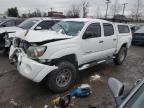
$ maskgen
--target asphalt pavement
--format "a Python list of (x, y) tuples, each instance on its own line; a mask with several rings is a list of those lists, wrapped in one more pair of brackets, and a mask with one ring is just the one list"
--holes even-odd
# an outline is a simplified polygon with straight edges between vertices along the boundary
[[(123, 82), (126, 87), (125, 88), (125, 93), (127, 93), (129, 89), (133, 86), (134, 82), (138, 79), (143, 79), (144, 75), (144, 46), (133, 46), (129, 49), (128, 54), (126, 60), (123, 65), (119, 66), (117, 66), (111, 61), (98, 65), (80, 72), (80, 76), (79, 79), (75, 85), (75, 87), (76, 87), (82, 84), (90, 84), (92, 88), (92, 93), (90, 96), (83, 98), (77, 98), (74, 100), (77, 107), (78, 108), (88, 108), (88, 105), (92, 104), (93, 105), (97, 106), (97, 108), (113, 108), (115, 104), (114, 105), (114, 100), (108, 87), (107, 82), (108, 78), (113, 77), (117, 78)], [(11, 100), (13, 100), (18, 103), (24, 106), (30, 106), (33, 108), (43, 108), (49, 101), (53, 96), (57, 96), (58, 95), (62, 96), (68, 93), (69, 91), (66, 92), (61, 94), (54, 94), (50, 92), (46, 86), (45, 87), (43, 83), (35, 83), (21, 76), (17, 71), (15, 66), (10, 64), (7, 56), (0, 56), (0, 108), (13, 108), (12, 103), (11, 105)], [(91, 76), (99, 76), (95, 78), (97, 79), (92, 80), (91, 81)]]

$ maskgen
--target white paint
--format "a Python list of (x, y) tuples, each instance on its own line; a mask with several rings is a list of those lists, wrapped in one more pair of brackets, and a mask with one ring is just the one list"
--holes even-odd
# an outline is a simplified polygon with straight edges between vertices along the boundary
[(25, 77), (34, 81), (34, 82), (38, 82), (42, 81), (43, 78), (53, 70), (54, 70), (58, 68), (55, 66), (50, 66), (42, 64), (41, 64), (35, 61), (30, 59), (24, 54), (22, 54), (18, 55), (22, 57), (18, 57), (22, 59), (18, 59), (18, 61), (17, 68), (20, 74)]

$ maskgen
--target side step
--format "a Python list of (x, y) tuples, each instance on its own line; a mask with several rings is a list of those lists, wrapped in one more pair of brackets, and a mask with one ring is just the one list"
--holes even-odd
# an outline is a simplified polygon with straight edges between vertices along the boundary
[(80, 71), (86, 69), (90, 67), (92, 67), (98, 64), (100, 64), (106, 62), (106, 60), (102, 60), (100, 61), (96, 61), (89, 63), (83, 65), (79, 67), (79, 69)]

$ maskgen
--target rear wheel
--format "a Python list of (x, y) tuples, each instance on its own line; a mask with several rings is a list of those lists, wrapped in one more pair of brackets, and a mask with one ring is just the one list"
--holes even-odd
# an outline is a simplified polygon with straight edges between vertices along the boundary
[(61, 62), (57, 64), (58, 67), (59, 68), (55, 70), (51, 72), (51, 73), (47, 78), (47, 79), (46, 83), (50, 90), (54, 92), (62, 92), (68, 90), (72, 85), (75, 81), (77, 76), (77, 72), (75, 66), (71, 63), (67, 61), (62, 61), (64, 62)]
[(124, 61), (127, 55), (127, 48), (124, 46), (123, 46), (115, 57), (114, 59), (114, 63), (117, 65), (121, 65)]

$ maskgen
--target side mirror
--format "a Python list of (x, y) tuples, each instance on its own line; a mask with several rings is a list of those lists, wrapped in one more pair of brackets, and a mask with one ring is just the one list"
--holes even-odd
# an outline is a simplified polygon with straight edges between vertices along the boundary
[(122, 96), (122, 95), (124, 91), (124, 87), (123, 83), (122, 83), (118, 80), (114, 78), (109, 78), (108, 83), (108, 85), (112, 93), (115, 98)]
[(34, 29), (37, 30), (42, 30), (42, 27), (38, 26)]
[(83, 39), (93, 38), (91, 37), (93, 37), (93, 33), (90, 31), (88, 31), (84, 33)]
[(122, 83), (118, 80), (114, 78), (109, 78), (108, 83), (108, 85), (114, 97), (116, 104), (117, 108), (122, 102), (124, 97), (122, 95), (124, 91), (124, 87), (123, 83)]

